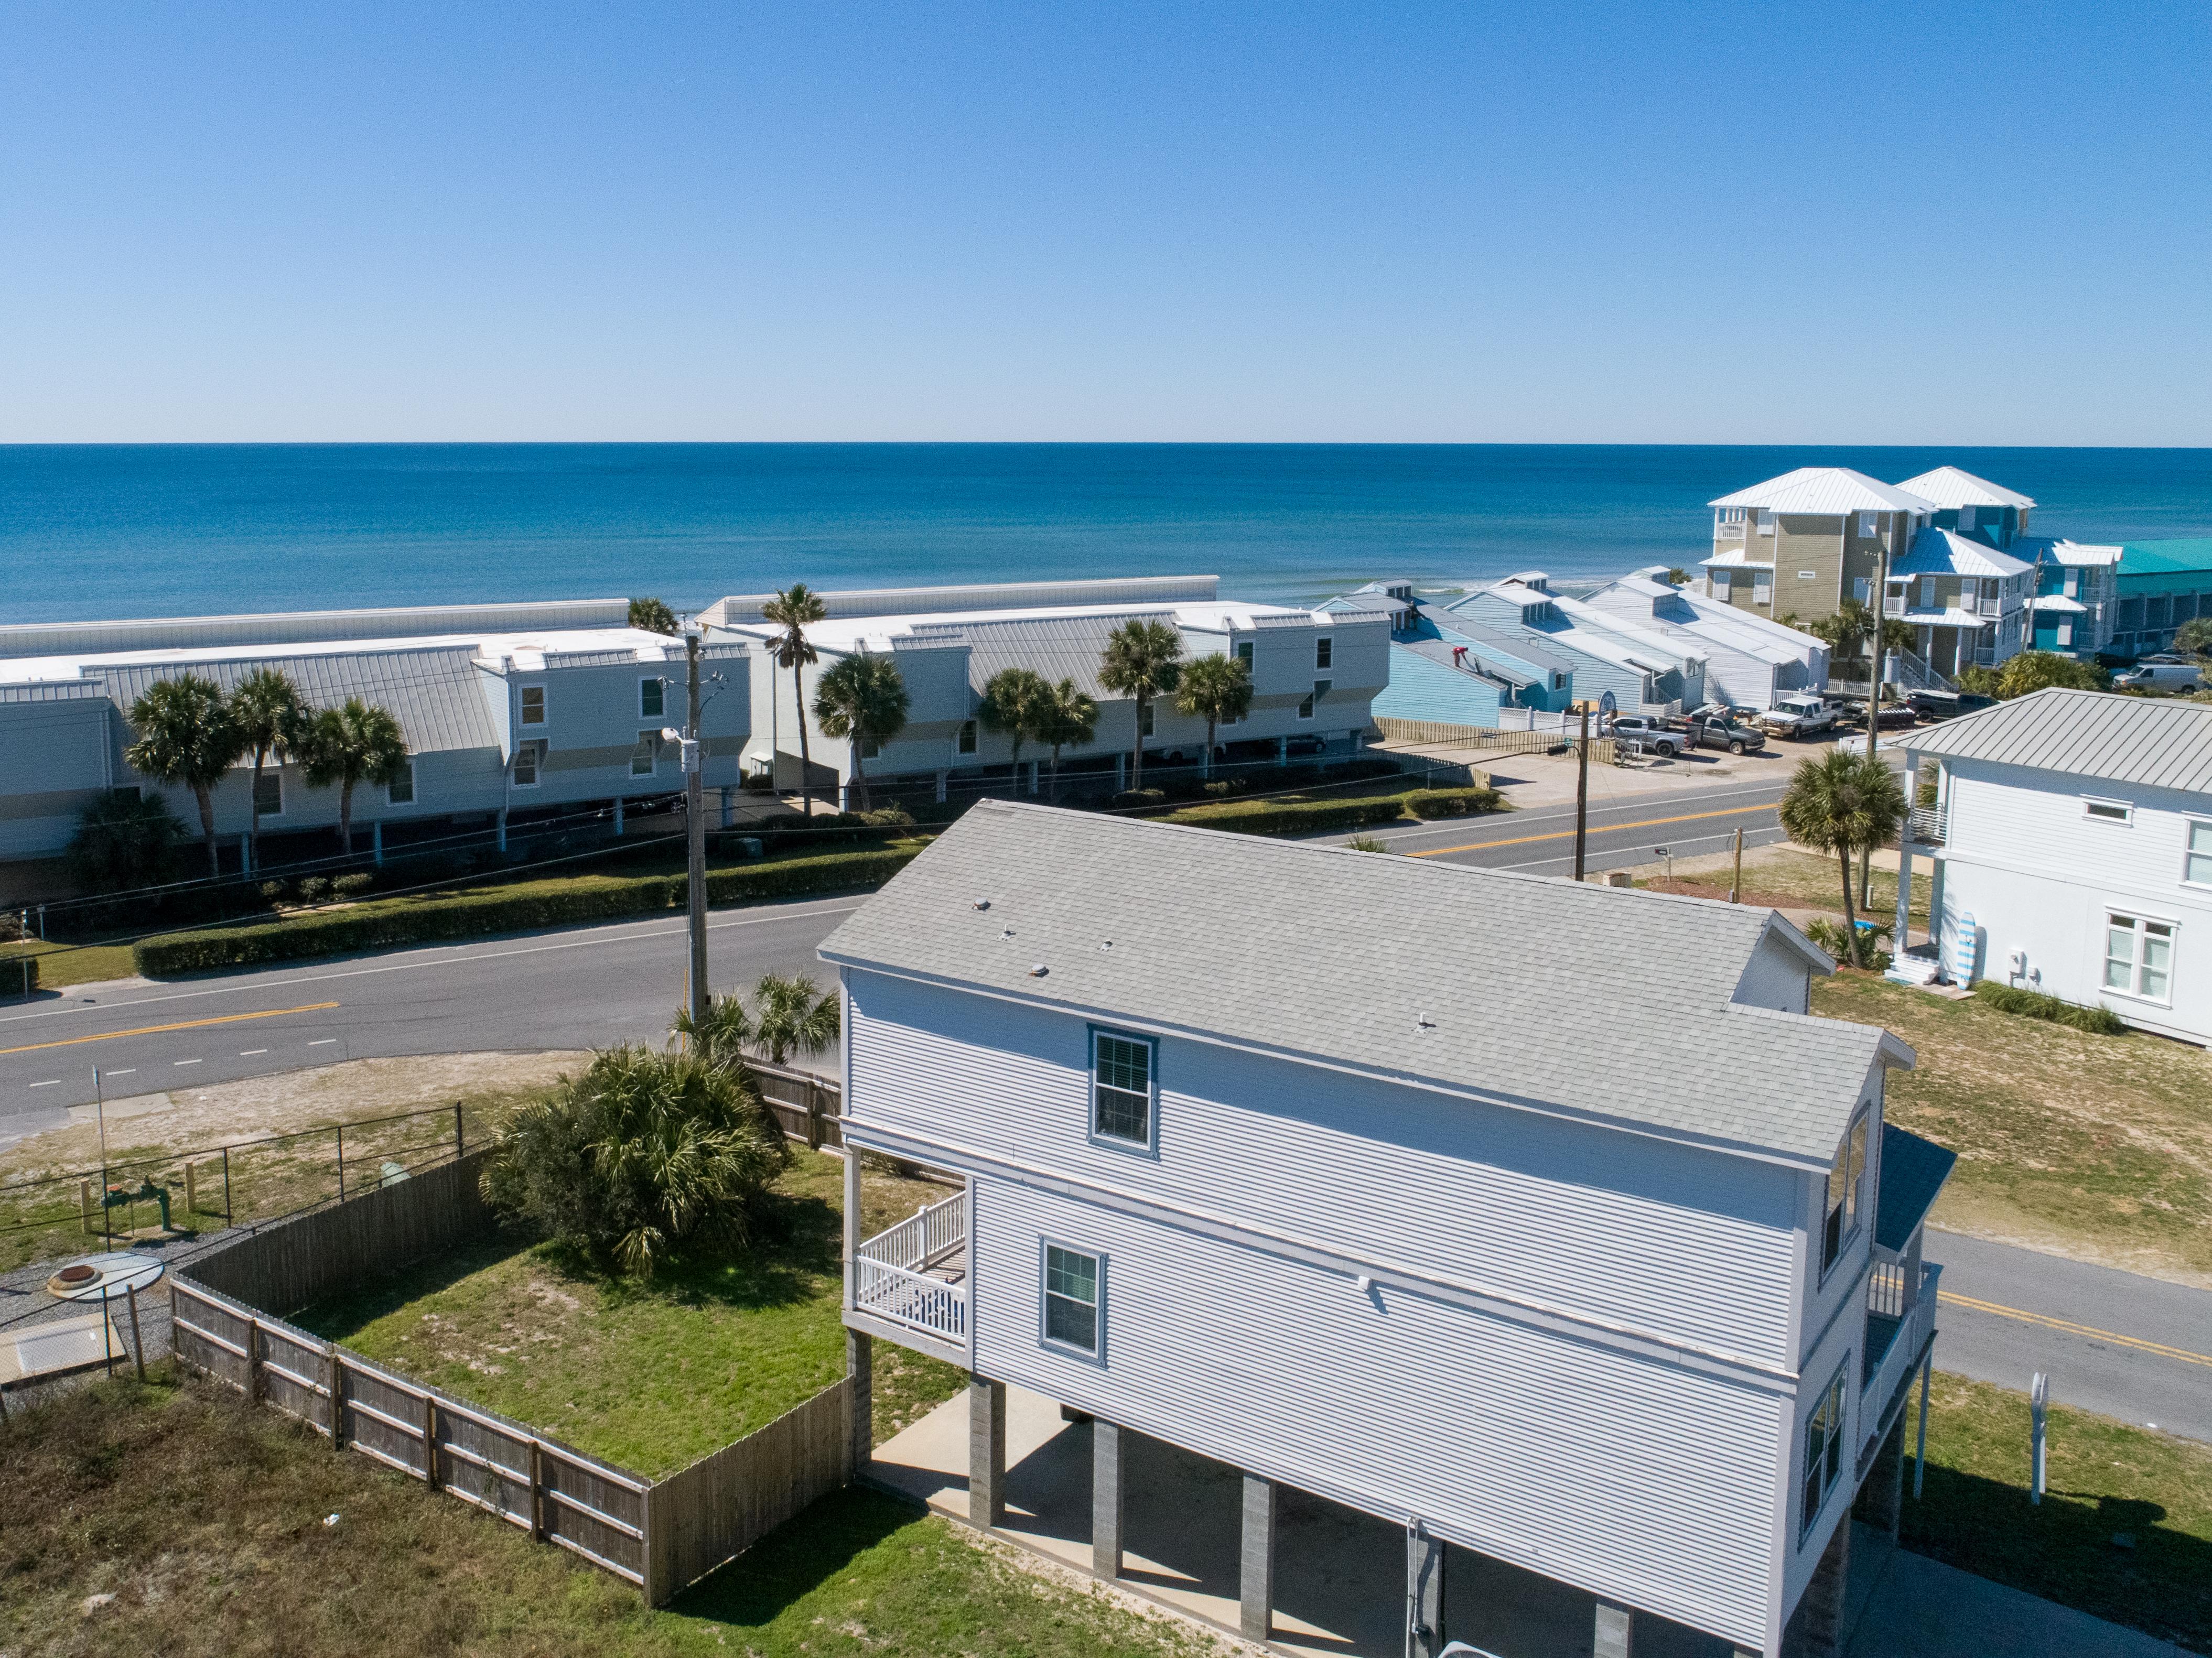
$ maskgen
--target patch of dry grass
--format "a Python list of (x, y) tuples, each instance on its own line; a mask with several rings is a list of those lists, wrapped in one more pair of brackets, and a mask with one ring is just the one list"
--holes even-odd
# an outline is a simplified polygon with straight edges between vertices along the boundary
[(2000, 1011), (1980, 1000), (1952, 1001), (1865, 975), (1847, 972), (1814, 984), (1814, 1013), (1887, 1027), (1917, 1051), (1918, 1068), (1890, 1075), (1887, 1094), (1889, 1120), (1956, 1151), (1960, 1161), (1932, 1217), (1938, 1226), (2204, 1287), (2212, 1287), (2212, 1058), (2203, 1050), (2147, 1035), (2097, 1035)]

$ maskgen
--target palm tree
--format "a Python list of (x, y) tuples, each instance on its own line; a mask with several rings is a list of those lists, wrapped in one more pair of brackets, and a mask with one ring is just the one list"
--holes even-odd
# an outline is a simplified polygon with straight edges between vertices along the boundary
[(805, 628), (826, 619), (826, 607), (819, 598), (802, 583), (778, 592), (763, 606), (763, 619), (784, 631), (768, 647), (775, 664), (793, 672), (801, 763), (802, 811), (811, 816), (811, 767), (804, 689), (804, 668), (817, 662), (817, 653), (805, 635)]
[(1088, 744), (1094, 738), (1098, 711), (1096, 701), (1078, 689), (1072, 678), (1063, 678), (1041, 698), (1032, 709), (1034, 738), (1051, 747), (1051, 799), (1058, 803), (1058, 771), (1063, 746)]
[(1838, 856), (1845, 922), (1853, 965), (1865, 965), (1853, 902), (1850, 865), (1853, 852), (1881, 844), (1896, 833), (1907, 806), (1895, 774), (1883, 761), (1838, 748), (1818, 758), (1807, 758), (1796, 769), (1777, 810), (1781, 825), (1795, 842), (1819, 852), (1832, 851)]
[(196, 799), (211, 875), (221, 874), (211, 793), (243, 750), (219, 686), (208, 678), (187, 672), (173, 679), (158, 680), (135, 701), (128, 717), (137, 738), (125, 751), (125, 759), (135, 770), (164, 786), (189, 788)]
[(1176, 707), (1185, 715), (1204, 719), (1206, 725), (1206, 738), (1201, 775), (1210, 778), (1217, 728), (1220, 724), (1234, 724), (1249, 713), (1255, 694), (1249, 665), (1239, 657), (1216, 654), (1200, 657), (1183, 669), (1176, 695)]
[(248, 673), (232, 689), (226, 702), (242, 750), (250, 756), (252, 785), (249, 840), (252, 864), (259, 867), (258, 822), (261, 813), (258, 786), (266, 761), (273, 756), (281, 762), (288, 751), (297, 744), (309, 711), (295, 683), (280, 670), (263, 667)]
[(889, 657), (861, 653), (844, 658), (820, 676), (813, 704), (814, 717), (829, 737), (851, 739), (854, 779), (859, 786), (861, 810), (867, 811), (871, 799), (863, 763), (864, 750), (872, 744), (879, 745), (896, 738), (906, 724), (910, 699), (896, 664)]
[(810, 1057), (825, 1052), (837, 1042), (842, 1029), (839, 999), (835, 990), (823, 991), (805, 973), (783, 975), (764, 974), (754, 987), (755, 1016), (751, 1041), (773, 1065), (784, 1066), (794, 1053)]
[(704, 1020), (695, 1021), (688, 1006), (679, 1006), (672, 1023), (672, 1033), (685, 1039), (690, 1050), (709, 1063), (722, 1066), (742, 1066), (744, 1048), (753, 1039), (753, 1023), (739, 996), (728, 994), (710, 999)]
[(1036, 737), (1036, 708), (1052, 695), (1049, 683), (1033, 670), (1012, 666), (994, 673), (986, 684), (977, 715), (984, 728), (1012, 735), (1012, 764), (1018, 774), (1020, 749), (1025, 740)]
[(1146, 716), (1155, 696), (1174, 692), (1179, 682), (1183, 647), (1180, 633), (1171, 623), (1139, 618), (1130, 620), (1112, 631), (1103, 655), (1098, 681), (1107, 689), (1134, 697), (1136, 710), (1136, 733), (1133, 757), (1132, 791), (1140, 789)]
[(341, 707), (319, 712), (304, 730), (303, 768), (308, 780), (318, 787), (336, 784), (340, 787), (340, 815), (337, 830), (342, 850), (350, 853), (350, 815), (353, 790), (362, 780), (388, 785), (404, 767), (408, 758), (404, 735), (396, 718), (386, 710), (352, 696)]
[(628, 608), (628, 625), (631, 628), (672, 636), (678, 635), (679, 629), (677, 619), (672, 609), (662, 600), (653, 596), (630, 598)]

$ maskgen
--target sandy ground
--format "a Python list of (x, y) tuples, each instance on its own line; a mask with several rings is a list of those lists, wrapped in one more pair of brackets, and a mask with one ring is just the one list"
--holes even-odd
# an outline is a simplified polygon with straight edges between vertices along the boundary
[[(588, 1052), (487, 1053), (372, 1059), (309, 1068), (206, 1087), (135, 1096), (106, 1102), (110, 1145), (215, 1145), (325, 1124), (392, 1114), (474, 1096), (514, 1093), (540, 1087), (588, 1062)], [(99, 1130), (94, 1107), (73, 1108), (70, 1123), (25, 1139), (0, 1153), (0, 1176), (24, 1175), (98, 1165)]]

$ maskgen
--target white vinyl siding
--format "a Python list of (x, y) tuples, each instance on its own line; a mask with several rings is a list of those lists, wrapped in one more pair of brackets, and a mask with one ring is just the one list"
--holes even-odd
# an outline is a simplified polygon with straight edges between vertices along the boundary
[[(865, 1121), (921, 1137), (953, 1137), (987, 1153), (1125, 1187), (1206, 1213), (1231, 1210), (1360, 1257), (1401, 1261), (1492, 1291), (1777, 1363), (1786, 1363), (1802, 1178), (1790, 1170), (1205, 1044), (1162, 1039), (1156, 1047), (1157, 1161), (1133, 1164), (1126, 1150), (1093, 1140), (1085, 1111), (1091, 1082), (1084, 1023), (1073, 1017), (849, 971), (852, 1096)], [(1441, 1215), (1481, 1215), (1481, 1225), (1439, 1226)]]
[[(1777, 1485), (1796, 1406), (1784, 1395), (1584, 1345), (1395, 1289), (1364, 1295), (1348, 1277), (990, 1178), (979, 1178), (971, 1250), (977, 1370), (1221, 1461), (1392, 1519), (1419, 1513), (1438, 1536), (1554, 1577), (1565, 1577), (1754, 1648), (1762, 1646)], [(1037, 1339), (1039, 1245), (1066, 1238), (1110, 1257), (1110, 1341), (1103, 1363)]]

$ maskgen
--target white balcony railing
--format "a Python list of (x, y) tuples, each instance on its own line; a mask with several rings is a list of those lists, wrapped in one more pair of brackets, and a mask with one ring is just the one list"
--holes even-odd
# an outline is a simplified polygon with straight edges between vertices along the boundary
[(1948, 828), (1948, 808), (1942, 805), (1911, 807), (1907, 815), (1907, 826), (1911, 839), (1917, 844), (1942, 847), (1945, 843)]
[(1908, 1257), (1905, 1260), (1875, 1265), (1869, 1281), (1864, 1353), (1859, 1401), (1859, 1457), (1862, 1474), (1877, 1447), (1878, 1437), (1894, 1419), (1905, 1386), (1933, 1329), (1941, 1267)]
[(964, 1343), (967, 1338), (967, 1294), (968, 1203), (963, 1191), (925, 1208), (859, 1245), (853, 1265), (855, 1308), (955, 1342)]

